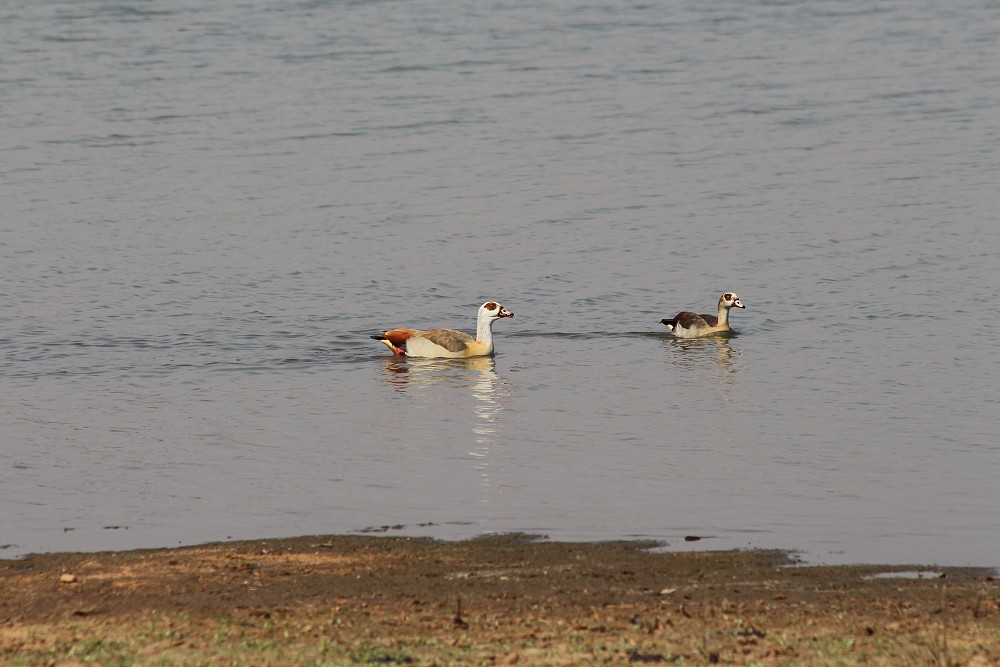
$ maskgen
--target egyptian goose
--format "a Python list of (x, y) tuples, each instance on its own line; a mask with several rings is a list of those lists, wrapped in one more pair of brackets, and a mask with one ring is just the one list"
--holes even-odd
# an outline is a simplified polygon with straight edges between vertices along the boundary
[(660, 320), (675, 336), (683, 338), (691, 338), (731, 331), (728, 320), (731, 307), (746, 308), (735, 293), (727, 292), (721, 296), (718, 302), (718, 315), (698, 314), (687, 311), (680, 312), (673, 319), (666, 319)]
[(433, 358), (464, 358), (493, 355), (494, 350), (492, 335), (493, 322), (501, 318), (514, 317), (512, 313), (495, 301), (489, 301), (478, 309), (476, 338), (462, 331), (447, 329), (413, 330), (409, 329), (394, 329), (370, 337), (383, 343), (392, 350), (396, 356), (403, 356)]

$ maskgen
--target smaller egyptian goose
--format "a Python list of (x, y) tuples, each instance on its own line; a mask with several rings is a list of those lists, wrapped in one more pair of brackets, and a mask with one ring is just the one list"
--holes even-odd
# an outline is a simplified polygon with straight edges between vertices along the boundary
[(687, 311), (680, 312), (673, 319), (664, 319), (660, 322), (667, 326), (668, 330), (678, 337), (685, 338), (692, 338), (719, 333), (732, 331), (728, 321), (729, 313), (731, 307), (746, 308), (735, 293), (727, 292), (721, 296), (718, 302), (718, 315), (698, 314)]
[(479, 307), (477, 319), (477, 332), (475, 338), (464, 332), (448, 329), (415, 330), (409, 329), (394, 329), (370, 337), (381, 342), (391, 349), (396, 356), (435, 358), (466, 358), (492, 355), (494, 351), (492, 336), (492, 324), (499, 319), (513, 317), (514, 314), (495, 301), (490, 301)]

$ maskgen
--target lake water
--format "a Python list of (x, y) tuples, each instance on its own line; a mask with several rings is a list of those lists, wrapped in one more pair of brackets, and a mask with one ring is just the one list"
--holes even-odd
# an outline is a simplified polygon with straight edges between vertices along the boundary
[[(520, 530), (561, 540), (656, 539), (676, 549), (788, 548), (817, 563), (872, 562), (1000, 565), (1000, 303), (1000, 4), (995, 0), (732, 0), (655, 3), (395, 1), (13, 0), (0, 9), (0, 401), (0, 555), (181, 545), (218, 540), (371, 530), (450, 539)], [(368, 335), (396, 326), (473, 328), (476, 308), (492, 298), (516, 313), (495, 325), (495, 359), (424, 361), (393, 358)], [(684, 308), (707, 312), (728, 289), (748, 305), (732, 316), (739, 334), (728, 339), (676, 341), (658, 321)]]

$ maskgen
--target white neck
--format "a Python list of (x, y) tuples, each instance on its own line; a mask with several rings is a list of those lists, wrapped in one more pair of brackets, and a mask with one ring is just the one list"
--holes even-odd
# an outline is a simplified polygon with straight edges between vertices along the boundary
[(492, 345), (492, 326), (495, 319), (490, 317), (484, 313), (477, 319), (477, 333), (476, 338), (478, 342)]
[(728, 320), (729, 308), (725, 307), (724, 303), (721, 300), (718, 307), (718, 326), (728, 325)]

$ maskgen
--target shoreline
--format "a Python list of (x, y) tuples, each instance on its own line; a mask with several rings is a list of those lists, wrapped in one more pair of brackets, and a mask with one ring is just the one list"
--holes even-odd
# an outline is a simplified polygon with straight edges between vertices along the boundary
[[(510, 536), (529, 541), (573, 544), (632, 543), (647, 545), (652, 549), (681, 553), (708, 551), (769, 551), (785, 553), (800, 566), (833, 567), (873, 566), (884, 567), (906, 566), (931, 569), (950, 568), (967, 568), (1000, 571), (1000, 551), (996, 557), (998, 562), (994, 564), (956, 560), (936, 561), (932, 559), (906, 561), (873, 557), (856, 560), (846, 560), (841, 552), (830, 552), (825, 559), (821, 554), (796, 546), (733, 544), (733, 540), (720, 540), (723, 544), (714, 544), (718, 538), (713, 535), (678, 535), (667, 538), (650, 536), (625, 536), (602, 538), (550, 537), (546, 532), (499, 532), (442, 534), (421, 529), (437, 527), (434, 523), (421, 524), (399, 524), (371, 526), (340, 533), (323, 533), (329, 536), (340, 538), (359, 537), (389, 537), (457, 543)], [(227, 536), (223, 538), (210, 537), (203, 540), (179, 540), (171, 544), (156, 544), (144, 546), (134, 541), (118, 539), (108, 539), (109, 546), (91, 546), (100, 541), (94, 536), (81, 548), (66, 548), (55, 544), (41, 551), (32, 551), (18, 543), (0, 544), (0, 562), (41, 555), (114, 553), (136, 551), (176, 550), (197, 547), (235, 545), (249, 542), (295, 540), (303, 538), (303, 533), (293, 534)], [(105, 526), (99, 529), (65, 528), (66, 532), (87, 530), (100, 532), (129, 533), (128, 526)]]
[(133, 551), (36, 554), (0, 562), (0, 648), (6, 665), (50, 664), (70, 660), (101, 663), (168, 664), (621, 664), (641, 662), (789, 665), (832, 664), (1000, 664), (1000, 586), (993, 568), (898, 565), (802, 566), (787, 551), (663, 551), (654, 542), (552, 542), (523, 535), (494, 535), (456, 542), (403, 536), (334, 535), (239, 541)]

